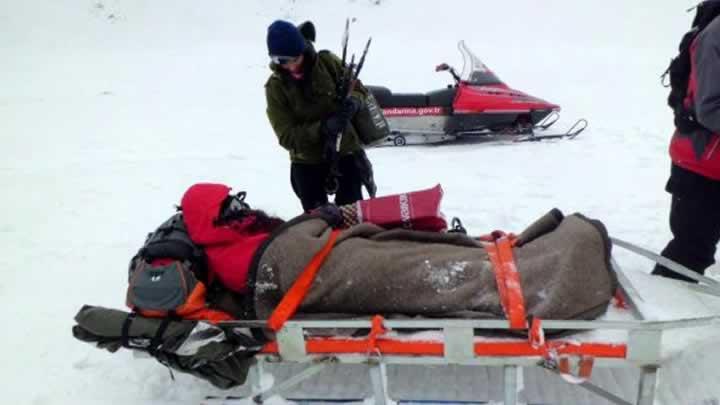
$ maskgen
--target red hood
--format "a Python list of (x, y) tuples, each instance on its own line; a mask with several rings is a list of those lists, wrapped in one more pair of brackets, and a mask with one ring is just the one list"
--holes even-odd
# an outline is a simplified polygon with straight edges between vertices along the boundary
[(228, 227), (215, 227), (214, 222), (220, 214), (220, 209), (223, 202), (228, 196), (231, 188), (223, 184), (203, 183), (199, 183), (190, 187), (185, 193), (181, 201), (181, 205), (185, 223), (191, 238), (194, 242), (202, 245), (206, 245), (233, 241), (238, 239), (238, 233)]

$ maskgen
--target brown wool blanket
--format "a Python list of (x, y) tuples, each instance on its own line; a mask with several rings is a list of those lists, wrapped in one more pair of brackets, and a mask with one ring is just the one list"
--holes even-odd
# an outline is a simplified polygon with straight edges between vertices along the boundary
[[(463, 234), (425, 232), (400, 229), (387, 230), (371, 224), (363, 223), (341, 231), (334, 247), (319, 271), (295, 318), (337, 318), (373, 314), (463, 318), (506, 318), (499, 299), (495, 278), (487, 253), (480, 242)], [(548, 319), (592, 319), (603, 314), (616, 288), (616, 281), (609, 264), (610, 245), (605, 228), (601, 223), (578, 214), (565, 217), (556, 209), (534, 223), (519, 236), (519, 244), (512, 250), (520, 277), (527, 315)], [(267, 319), (309, 261), (325, 244), (332, 229), (323, 219), (306, 216), (294, 219), (281, 228), (256, 256), (251, 272), (254, 276), (254, 308), (258, 319)]]

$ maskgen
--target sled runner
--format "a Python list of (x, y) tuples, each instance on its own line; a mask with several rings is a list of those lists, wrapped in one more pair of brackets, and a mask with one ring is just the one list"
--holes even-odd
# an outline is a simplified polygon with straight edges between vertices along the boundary
[(407, 145), (446, 142), (462, 137), (510, 138), (517, 142), (534, 141), (563, 138), (572, 139), (584, 131), (588, 124), (584, 119), (577, 120), (567, 131), (559, 133), (545, 133), (559, 118), (560, 106), (509, 87), (490, 70), (460, 40), (458, 48), (463, 56), (464, 64), (462, 72), (459, 76), (454, 68), (445, 63), (438, 65), (435, 71), (448, 71), (453, 77), (455, 83), (446, 88), (425, 93), (398, 94), (383, 86), (367, 86), (381, 107), (390, 127), (391, 133), (381, 145), (403, 146)]

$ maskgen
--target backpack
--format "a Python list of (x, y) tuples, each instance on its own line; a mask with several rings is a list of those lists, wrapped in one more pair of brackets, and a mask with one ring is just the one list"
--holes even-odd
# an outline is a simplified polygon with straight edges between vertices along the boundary
[[(706, 0), (696, 5), (696, 11), (691, 30), (684, 34), (680, 42), (678, 55), (672, 59), (668, 67), (662, 76), (663, 84), (671, 89), (667, 101), (674, 114), (675, 127), (683, 134), (692, 134), (699, 131), (710, 132), (697, 122), (694, 111), (687, 109), (684, 103), (687, 93), (691, 71), (691, 60), (690, 49), (693, 42), (699, 33), (716, 18), (720, 15), (720, 0)], [(666, 76), (669, 76), (669, 85), (665, 84)]]
[(174, 215), (149, 234), (143, 246), (131, 260), (128, 269), (128, 286), (125, 305), (144, 316), (158, 317), (171, 316), (185, 316), (205, 307), (206, 286), (208, 282), (208, 273), (207, 258), (202, 248), (194, 243), (189, 236), (181, 212)]

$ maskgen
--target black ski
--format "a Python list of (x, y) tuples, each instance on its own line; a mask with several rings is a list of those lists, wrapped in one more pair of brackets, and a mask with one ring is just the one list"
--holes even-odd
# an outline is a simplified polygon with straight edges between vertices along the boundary
[(582, 133), (586, 129), (588, 125), (588, 121), (584, 119), (580, 119), (573, 124), (570, 129), (564, 133), (558, 134), (539, 134), (531, 133), (524, 135), (519, 136), (512, 141), (516, 142), (532, 142), (553, 139), (573, 139)]

